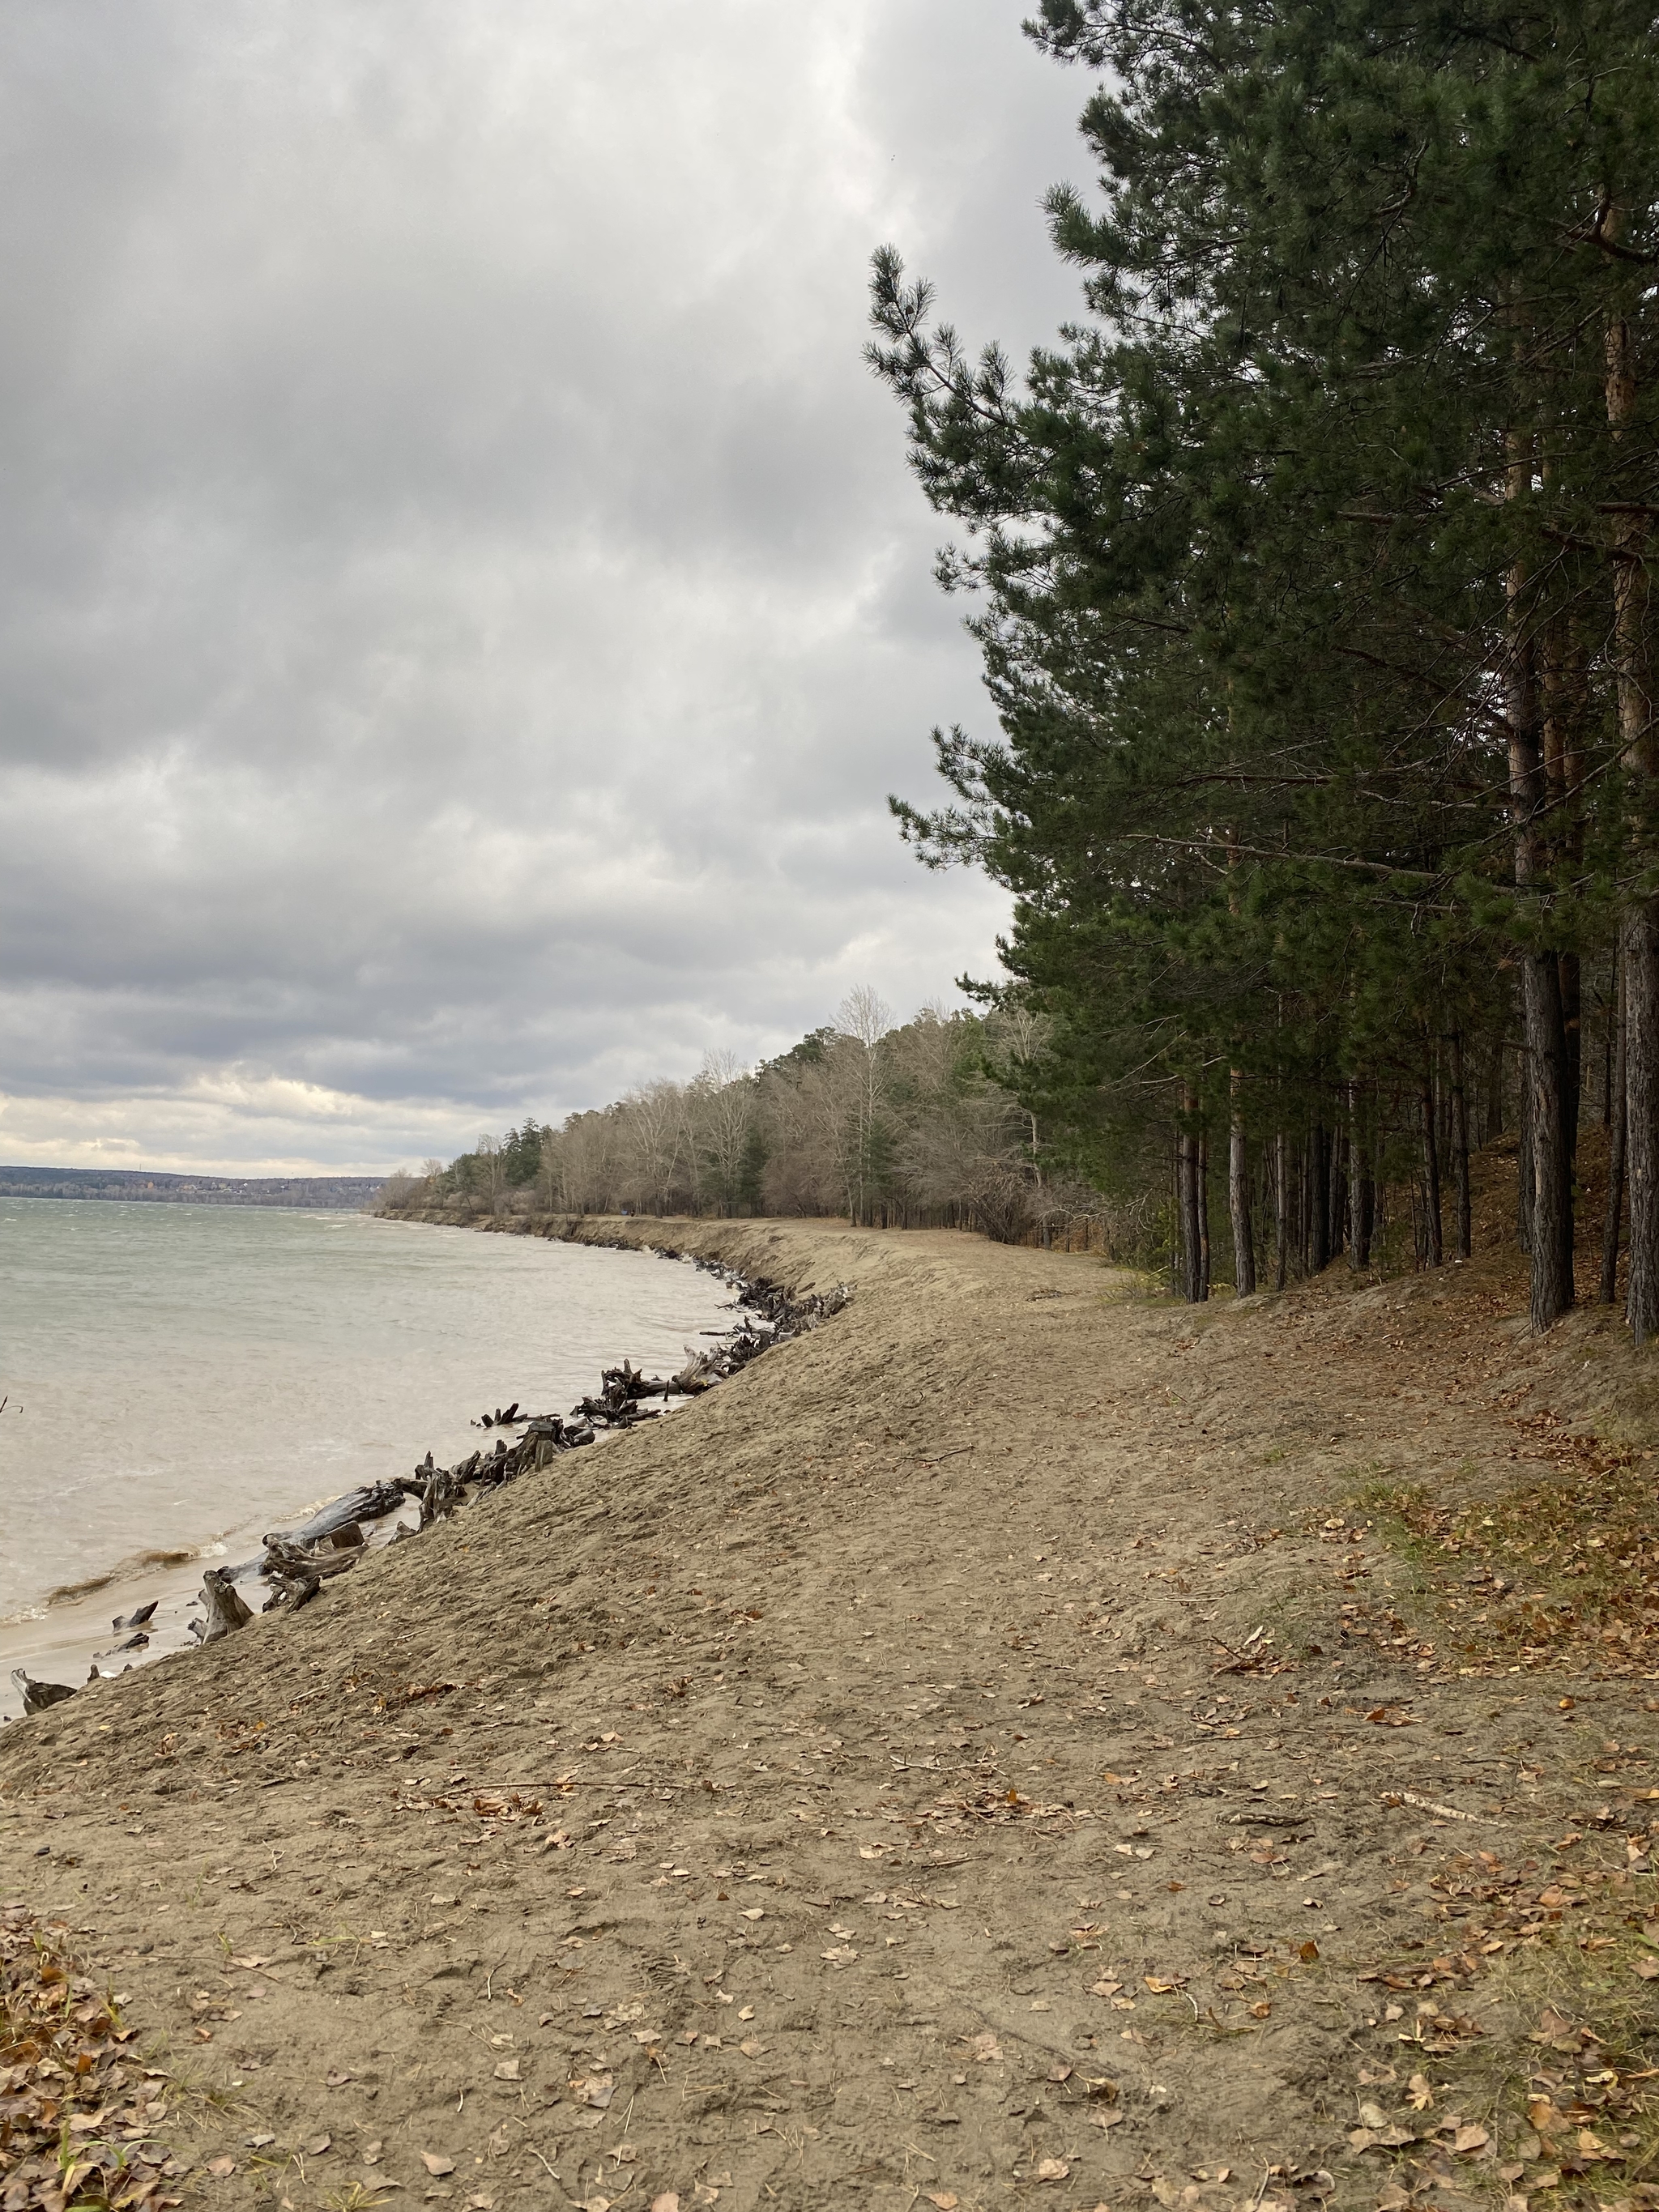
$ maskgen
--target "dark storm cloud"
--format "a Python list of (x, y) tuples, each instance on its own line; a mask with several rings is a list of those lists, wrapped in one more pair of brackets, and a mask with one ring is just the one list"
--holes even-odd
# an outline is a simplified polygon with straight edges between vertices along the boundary
[(868, 252), (891, 238), (940, 284), (965, 331), (1029, 344), (1073, 309), (1075, 286), (1046, 246), (1041, 191), (1080, 164), (1071, 121), (1087, 89), (1023, 44), (1018, 0), (847, 0), (808, 9), (764, 0), (647, 0), (641, 6), (331, 0), (329, 6), (21, 0), (0, 24), (0, 234), (14, 317), (0, 371), (0, 731), (3, 731), (0, 1156), (380, 1164), (467, 1141), (481, 1125), (599, 1102), (642, 1076), (690, 1073), (708, 1046), (775, 1051), (866, 979), (904, 1007), (991, 963), (1001, 902), (984, 884), (916, 871), (884, 817), (887, 789), (927, 790), (930, 725), (984, 719), (972, 649), (928, 580), (937, 525), (904, 472), (900, 414), (860, 365)]

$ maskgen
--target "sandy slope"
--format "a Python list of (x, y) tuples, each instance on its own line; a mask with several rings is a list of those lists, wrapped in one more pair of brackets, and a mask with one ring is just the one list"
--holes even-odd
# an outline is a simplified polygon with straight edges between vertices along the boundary
[[(1414, 2068), (1445, 2074), (1475, 2030), (1488, 1957), (1448, 1919), (1443, 1871), (1461, 1850), (1547, 1882), (1567, 1822), (1585, 1897), (1611, 1897), (1619, 1924), (1653, 1911), (1637, 1820), (1603, 1802), (1655, 1741), (1651, 1678), (1563, 1684), (1547, 1672), (1458, 1674), (1467, 1661), (1404, 1617), (1398, 1643), (1344, 1638), (1341, 1607), (1407, 1605), (1410, 1575), (1351, 1502), (1378, 1469), (1474, 1487), (1512, 1480), (1517, 1430), (1493, 1399), (1547, 1370), (1564, 1421), (1571, 1374), (1613, 1389), (1593, 1320), (1530, 1348), (1474, 1278), (1353, 1290), (1344, 1280), (1203, 1316), (1143, 1300), (1102, 1264), (937, 1234), (870, 1234), (805, 1224), (673, 1224), (672, 1240), (805, 1289), (854, 1283), (851, 1307), (671, 1420), (564, 1461), (351, 1575), (304, 1613), (104, 1687), (0, 1736), (0, 1895), (64, 1914), (200, 2090), (184, 2143), (201, 2202), (358, 2204), (371, 2183), (392, 2203), (717, 2203), (726, 2208), (1003, 2203), (1237, 2204), (1377, 2200), (1389, 2166), (1346, 2142), (1364, 2099), (1395, 2106)], [(1445, 2203), (1505, 2191), (1497, 2123), (1482, 2146), (1418, 2145)], [(1459, 1312), (1455, 1369), (1422, 1349)], [(1639, 1425), (1646, 1386), (1624, 1379), (1620, 1419)], [(1403, 1963), (1395, 1996), (1360, 1972)]]

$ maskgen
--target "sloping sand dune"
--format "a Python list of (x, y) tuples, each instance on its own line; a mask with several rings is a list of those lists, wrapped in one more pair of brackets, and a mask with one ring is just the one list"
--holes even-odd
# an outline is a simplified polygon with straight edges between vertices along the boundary
[[(1419, 1339), (1460, 1285), (1331, 1285), (1200, 1316), (1151, 1300), (1102, 1264), (942, 1234), (864, 1233), (811, 1224), (605, 1224), (587, 1233), (672, 1243), (803, 1290), (854, 1285), (848, 1308), (672, 1419), (562, 1461), (209, 1652), (172, 1659), (0, 1734), (0, 1897), (61, 1915), (199, 2090), (178, 2128), (192, 2201), (291, 2204), (699, 2203), (732, 2208), (1154, 2201), (1217, 2206), (1376, 2200), (1392, 2153), (1348, 2141), (1373, 2100), (1450, 2188), (1498, 2189), (1502, 2127), (1428, 2136), (1453, 2106), (1491, 1972), (1518, 1950), (1447, 1906), (1447, 1868), (1558, 1870), (1569, 1824), (1586, 1911), (1605, 1893), (1619, 1924), (1652, 1911), (1638, 1818), (1607, 1815), (1607, 1738), (1633, 1757), (1652, 1743), (1651, 1686), (1632, 1675), (1577, 1686), (1571, 1710), (1549, 1671), (1480, 1672), (1401, 1615), (1399, 1638), (1353, 1630), (1408, 1603), (1413, 1575), (1352, 1501), (1367, 1480), (1510, 1480), (1516, 1431), (1492, 1397), (1536, 1359), (1496, 1305), (1471, 1309), (1471, 1367), (1423, 1370)], [(1512, 1979), (1484, 2041), (1530, 2027)], [(1405, 2103), (1415, 2072), (1437, 2101)]]

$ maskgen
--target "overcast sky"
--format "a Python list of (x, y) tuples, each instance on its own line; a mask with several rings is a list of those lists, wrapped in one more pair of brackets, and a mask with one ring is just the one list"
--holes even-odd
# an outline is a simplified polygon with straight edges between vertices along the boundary
[(1017, 0), (12, 0), (0, 16), (0, 235), (8, 311), (0, 386), (0, 1161), (374, 1170), (458, 1150), (483, 1129), (603, 1103), (642, 1078), (691, 1074), (709, 1047), (752, 1059), (782, 1048), (866, 981), (907, 1014), (964, 970), (992, 973), (1003, 900), (976, 878), (924, 872), (896, 840), (884, 795), (931, 795), (930, 726), (988, 724), (974, 651), (930, 572), (944, 531), (905, 471), (902, 413), (862, 366), (869, 252), (892, 240), (969, 337), (1027, 349), (1077, 309), (1078, 282), (1048, 249), (1039, 203), (1051, 182), (1088, 179), (1074, 122), (1090, 88), (1022, 40)]

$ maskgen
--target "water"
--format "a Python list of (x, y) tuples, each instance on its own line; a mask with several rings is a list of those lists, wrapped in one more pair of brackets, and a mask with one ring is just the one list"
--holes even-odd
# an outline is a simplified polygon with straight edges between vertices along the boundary
[(19, 1709), (7, 1676), (13, 1664), (65, 1682), (84, 1680), (90, 1652), (110, 1645), (109, 1618), (158, 1593), (165, 1598), (149, 1658), (184, 1640), (184, 1598), (198, 1585), (203, 1559), (246, 1558), (261, 1534), (358, 1483), (409, 1473), (428, 1448), (442, 1465), (487, 1441), (470, 1417), (517, 1399), (527, 1411), (566, 1413), (624, 1354), (654, 1374), (674, 1371), (687, 1344), (732, 1322), (730, 1289), (684, 1261), (341, 1213), (0, 1199), (0, 1712)]

